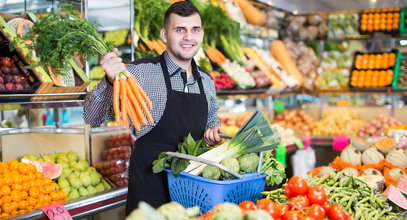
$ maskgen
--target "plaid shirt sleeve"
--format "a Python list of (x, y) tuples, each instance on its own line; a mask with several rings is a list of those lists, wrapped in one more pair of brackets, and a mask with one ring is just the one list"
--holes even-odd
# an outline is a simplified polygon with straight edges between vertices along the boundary
[(208, 116), (206, 129), (212, 128), (215, 127), (220, 127), (221, 125), (219, 118), (217, 112), (218, 114), (219, 105), (216, 96), (216, 91), (213, 80), (208, 76), (205, 76), (205, 81), (207, 81), (206, 85), (204, 86), (207, 88), (205, 92), (207, 97), (208, 103)]

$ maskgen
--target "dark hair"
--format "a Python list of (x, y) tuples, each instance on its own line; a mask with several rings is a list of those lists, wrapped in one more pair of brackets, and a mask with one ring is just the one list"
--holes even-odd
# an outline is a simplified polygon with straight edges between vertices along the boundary
[(164, 17), (164, 27), (168, 27), (167, 26), (169, 22), (169, 18), (172, 13), (174, 13), (178, 15), (183, 17), (187, 17), (192, 15), (196, 13), (200, 16), (200, 14), (198, 10), (191, 2), (187, 1), (180, 1), (172, 4), (167, 10)]

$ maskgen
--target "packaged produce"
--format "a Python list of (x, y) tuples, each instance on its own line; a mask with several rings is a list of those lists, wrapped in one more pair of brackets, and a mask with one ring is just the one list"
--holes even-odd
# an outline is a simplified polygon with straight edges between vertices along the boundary
[(321, 74), (319, 74), (316, 80), (316, 87), (323, 90), (324, 89), (342, 89), (347, 87), (349, 83), (349, 77), (350, 73), (348, 69), (323, 69)]
[(102, 159), (105, 160), (125, 159), (130, 159), (131, 152), (132, 148), (131, 146), (119, 146), (121, 147), (110, 148), (102, 151)]
[(333, 39), (342, 39), (346, 37), (347, 36), (358, 35), (359, 33), (358, 29), (359, 23), (359, 15), (355, 13), (343, 13), (339, 14), (330, 14), (328, 24), (329, 28), (328, 33), (328, 38)]
[(124, 159), (126, 160), (114, 160), (98, 162), (92, 164), (92, 166), (96, 168), (98, 172), (104, 176), (113, 175), (113, 174), (125, 172), (129, 165), (129, 159)]
[(361, 15), (360, 24), (360, 32), (363, 33), (384, 32), (391, 33), (397, 32), (399, 28), (400, 12), (400, 8), (389, 8), (387, 9), (378, 9), (374, 10), (368, 9), (363, 11)]
[(128, 176), (126, 172), (121, 172), (123, 173), (118, 173), (108, 176), (106, 176), (109, 180), (113, 182), (117, 187), (123, 187), (128, 185)]
[(134, 137), (131, 133), (122, 133), (124, 134), (115, 135), (111, 135), (107, 138), (106, 142), (106, 146), (109, 148), (112, 148), (122, 146), (133, 146), (135, 140)]

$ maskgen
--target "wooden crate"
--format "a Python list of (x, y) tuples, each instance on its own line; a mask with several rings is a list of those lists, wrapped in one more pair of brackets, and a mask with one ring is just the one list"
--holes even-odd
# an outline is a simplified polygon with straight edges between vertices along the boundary
[[(40, 66), (32, 68), (31, 70), (37, 77), (41, 84), (34, 94), (41, 94), (64, 93), (74, 93), (81, 92), (85, 91), (87, 87), (90, 83), (90, 81), (81, 67), (72, 59), (68, 62), (72, 67), (74, 71), (75, 86), (71, 87), (67, 87), (57, 86), (53, 80), (44, 69), (44, 68)], [(14, 39), (16, 35), (9, 25), (6, 23), (10, 20), (14, 18), (19, 18), (28, 19), (35, 22), (36, 18), (35, 15), (31, 13), (26, 13), (22, 15), (15, 15), (0, 13), (0, 30), (10, 43)], [(31, 65), (36, 63), (38, 61), (36, 59), (29, 55), (31, 52), (24, 43), (20, 42), (15, 46), (17, 51), (27, 65)], [(74, 99), (80, 98), (80, 95), (71, 95), (67, 96), (40, 96), (32, 97), (31, 101), (59, 100)]]

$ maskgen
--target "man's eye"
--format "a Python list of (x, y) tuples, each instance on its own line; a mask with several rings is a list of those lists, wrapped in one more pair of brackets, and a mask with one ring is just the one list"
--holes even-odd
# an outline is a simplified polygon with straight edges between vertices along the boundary
[(194, 28), (193, 31), (194, 32), (198, 33), (199, 31), (200, 33), (200, 29), (198, 28)]
[(183, 29), (179, 28), (181, 29), (175, 29), (177, 30), (175, 31), (180, 33), (184, 31), (184, 29)]

